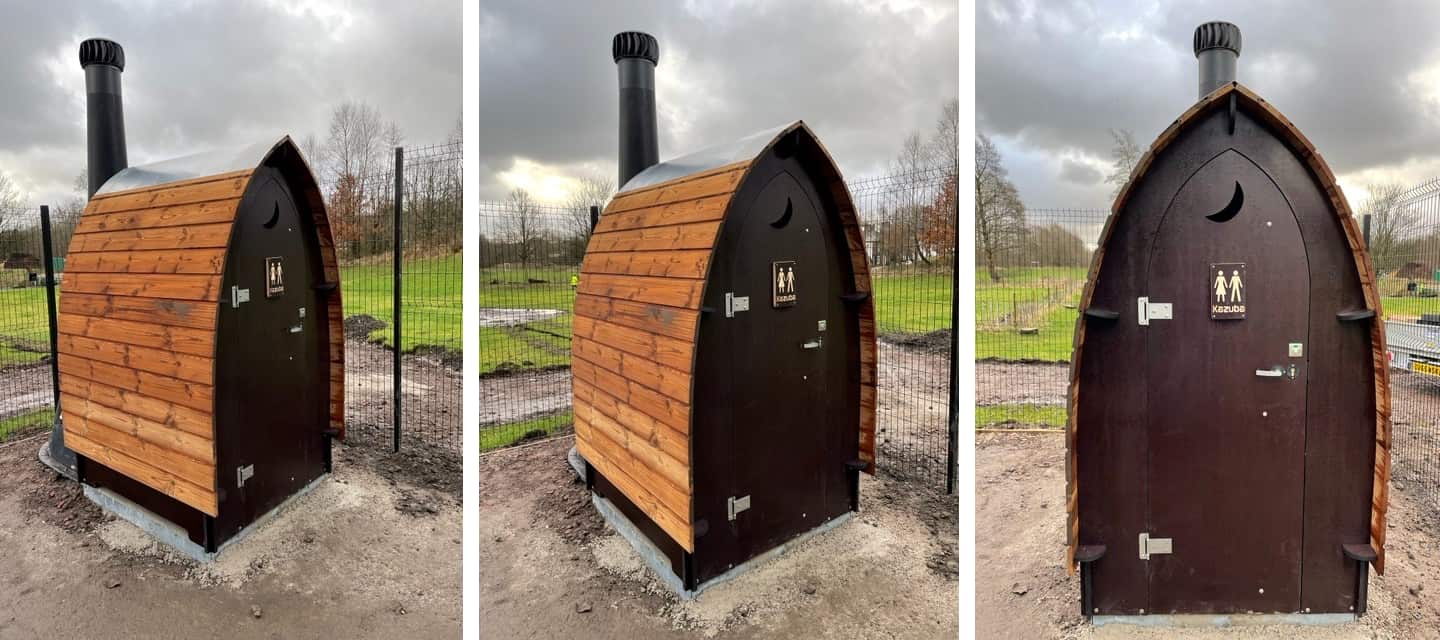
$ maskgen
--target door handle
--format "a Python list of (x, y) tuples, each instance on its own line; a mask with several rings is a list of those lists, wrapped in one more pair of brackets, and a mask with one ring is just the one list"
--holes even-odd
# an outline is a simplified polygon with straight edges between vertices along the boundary
[(823, 338), (815, 338), (815, 339), (807, 341), (803, 343), (802, 348), (807, 350), (816, 349), (820, 348), (823, 344)]
[(1275, 367), (1270, 369), (1259, 369), (1255, 370), (1255, 375), (1261, 377), (1281, 377), (1285, 374), (1283, 368), (1279, 367)]

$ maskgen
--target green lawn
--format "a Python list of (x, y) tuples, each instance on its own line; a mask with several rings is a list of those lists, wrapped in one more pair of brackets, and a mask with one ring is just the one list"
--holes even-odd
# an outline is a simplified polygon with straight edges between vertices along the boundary
[[(407, 260), (402, 267), (402, 351), (409, 352), (422, 345), (431, 345), (459, 351), (462, 347), (463, 274), (461, 254), (452, 254), (447, 256)], [(362, 314), (374, 317), (386, 323), (387, 327), (372, 332), (371, 338), (393, 347), (392, 333), (389, 326), (392, 321), (393, 272), (391, 262), (341, 265), (342, 301), (346, 317)]]
[(0, 365), (21, 364), (36, 362), (48, 354), (49, 344), (45, 289), (41, 287), (0, 289)]
[(1067, 420), (1067, 411), (1064, 406), (1046, 405), (1017, 404), (1013, 405), (976, 406), (976, 425), (980, 427), (1009, 424), (1036, 426), (1064, 427)]
[[(1085, 267), (1024, 267), (1003, 269), (1001, 282), (992, 282), (983, 268), (976, 272), (976, 359), (1029, 360), (1064, 362), (1070, 359), (1077, 308), (1086, 275)], [(1022, 329), (1036, 329), (1035, 333), (1021, 334)]]
[(573, 425), (573, 412), (568, 411), (561, 413), (524, 421), (480, 428), (480, 450), (483, 452), (511, 445), (521, 440), (539, 438), (549, 436)]
[(950, 273), (897, 273), (878, 270), (872, 277), (872, 282), (878, 329), (881, 334), (893, 333), (922, 334), (951, 327), (952, 297), (955, 285)]
[(48, 407), (33, 409), (23, 413), (0, 420), (0, 442), (4, 442), (12, 437), (31, 431), (36, 431), (40, 429), (49, 427), (54, 417), (52, 409)]

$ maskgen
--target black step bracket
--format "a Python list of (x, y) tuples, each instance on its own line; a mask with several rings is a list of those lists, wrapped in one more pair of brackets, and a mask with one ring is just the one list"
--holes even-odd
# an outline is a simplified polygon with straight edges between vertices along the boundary
[(870, 464), (862, 460), (853, 459), (845, 462), (844, 464), (846, 472), (857, 472), (864, 471)]
[(317, 284), (313, 287), (315, 291), (326, 294), (332, 293), (338, 289), (339, 283), (337, 282), (323, 282)]
[(1074, 557), (1080, 568), (1082, 586), (1081, 603), (1081, 612), (1083, 617), (1089, 617), (1098, 613), (1093, 606), (1093, 589), (1092, 564), (1104, 556), (1106, 549), (1106, 545), (1077, 545)]
[(1347, 558), (1356, 562), (1357, 568), (1357, 578), (1355, 611), (1357, 618), (1365, 613), (1367, 604), (1368, 572), (1369, 565), (1378, 559), (1378, 553), (1371, 544), (1342, 544), (1342, 552)]
[(1335, 315), (1340, 322), (1355, 322), (1372, 319), (1376, 316), (1376, 312), (1371, 309), (1358, 309), (1339, 312)]
[(1120, 315), (1118, 311), (1103, 308), (1093, 307), (1089, 307), (1082, 314), (1088, 318), (1106, 321), (1115, 321), (1119, 319)]
[(847, 303), (854, 304), (862, 302), (870, 298), (870, 292), (857, 292), (844, 294), (840, 296), (842, 300)]

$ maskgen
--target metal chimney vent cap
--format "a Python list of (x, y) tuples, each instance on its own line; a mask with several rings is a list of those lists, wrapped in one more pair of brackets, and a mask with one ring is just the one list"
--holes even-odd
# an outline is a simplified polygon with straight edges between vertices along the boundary
[(81, 42), (79, 50), (79, 57), (82, 68), (97, 64), (101, 64), (113, 66), (123, 72), (125, 64), (125, 58), (123, 49), (120, 44), (110, 40), (101, 38), (92, 38)]
[(624, 58), (641, 58), (649, 61), (653, 64), (658, 64), (659, 48), (657, 39), (649, 34), (636, 31), (626, 31), (615, 35), (612, 44), (612, 53), (615, 63)]
[(1238, 56), (1241, 50), (1241, 34), (1239, 28), (1233, 23), (1222, 21), (1211, 21), (1199, 25), (1194, 32), (1193, 41), (1194, 53), (1197, 57), (1201, 52), (1211, 49), (1226, 49), (1232, 51)]

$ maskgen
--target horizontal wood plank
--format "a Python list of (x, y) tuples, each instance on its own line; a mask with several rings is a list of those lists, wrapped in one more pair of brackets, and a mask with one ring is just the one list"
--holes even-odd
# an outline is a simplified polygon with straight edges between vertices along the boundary
[(194, 410), (197, 414), (188, 414), (185, 423), (176, 425), (208, 438), (211, 431), (209, 417), (214, 409), (213, 386), (192, 382), (72, 355), (67, 355), (57, 361), (63, 381), (69, 376), (132, 392), (138, 395), (175, 404)]
[(588, 463), (593, 465), (633, 503), (648, 515), (663, 530), (683, 548), (693, 552), (693, 532), (686, 508), (684, 516), (674, 513), (639, 481), (633, 479), (624, 471), (626, 467), (615, 460), (624, 459), (604, 435), (599, 434), (582, 420), (576, 420), (577, 448)]
[(191, 355), (62, 333), (58, 340), (60, 353), (142, 370), (161, 375), (209, 385), (213, 383), (213, 362), (211, 358)]
[(717, 195), (645, 208), (610, 212), (600, 217), (594, 231), (600, 233), (630, 229), (719, 220), (723, 217), (731, 199), (731, 194), (726, 192)]
[(201, 274), (222, 275), (226, 250), (222, 248), (206, 249), (173, 249), (142, 251), (70, 252), (64, 268), (67, 274), (88, 272), (93, 273), (126, 273)]
[(76, 293), (136, 297), (215, 302), (219, 300), (220, 275), (69, 273), (63, 280), (61, 290), (63, 294)]
[(76, 235), (72, 238), (70, 252), (100, 252), (146, 250), (164, 250), (210, 248), (225, 248), (228, 244), (232, 226), (229, 222), (175, 227), (167, 227), (152, 229), (137, 229)]
[(599, 274), (591, 274), (581, 280), (578, 291), (581, 295), (603, 297), (689, 309), (698, 309), (704, 284), (702, 280), (639, 276)]
[(132, 417), (101, 405), (83, 404), (77, 407), (64, 408), (66, 430), (76, 430), (82, 435), (203, 487), (214, 484), (214, 443), (186, 433)]
[(191, 203), (165, 207), (141, 209), (111, 213), (96, 213), (82, 216), (75, 230), (77, 234), (190, 225), (233, 222), (238, 208), (239, 198), (233, 199)]
[(649, 333), (661, 335), (688, 342), (694, 340), (700, 315), (699, 309), (684, 309), (668, 306), (595, 296), (584, 295), (575, 297), (574, 314), (610, 322)]
[(174, 475), (101, 444), (82, 435), (66, 430), (66, 445), (78, 453), (85, 456), (179, 501), (212, 516), (218, 516), (218, 500), (213, 489), (197, 486)]
[(210, 330), (214, 330), (217, 314), (217, 304), (213, 302), (82, 293), (67, 291), (59, 299), (58, 309), (61, 314), (70, 314), (144, 322), (165, 325)]
[(581, 281), (588, 275), (596, 273), (702, 279), (706, 276), (711, 252), (707, 248), (686, 250), (630, 252), (588, 252), (581, 265)]
[(593, 234), (588, 245), (587, 252), (669, 251), (688, 249), (713, 249), (720, 226), (720, 222), (707, 222), (654, 228), (645, 228)]
[(693, 343), (686, 341), (650, 333), (603, 320), (580, 317), (576, 317), (573, 322), (575, 327), (581, 327), (580, 335), (620, 350), (672, 368), (687, 374), (692, 371)]
[(639, 189), (618, 194), (606, 209), (602, 217), (629, 211), (734, 192), (752, 161), (745, 160), (699, 174), (692, 175)]
[(212, 358), (215, 352), (213, 331), (125, 320), (65, 314), (58, 317), (59, 332), (68, 334)]
[(137, 189), (102, 194), (92, 197), (84, 212), (86, 216), (144, 209), (158, 209), (193, 203), (240, 198), (247, 186), (252, 170), (248, 169), (189, 180), (148, 186)]

